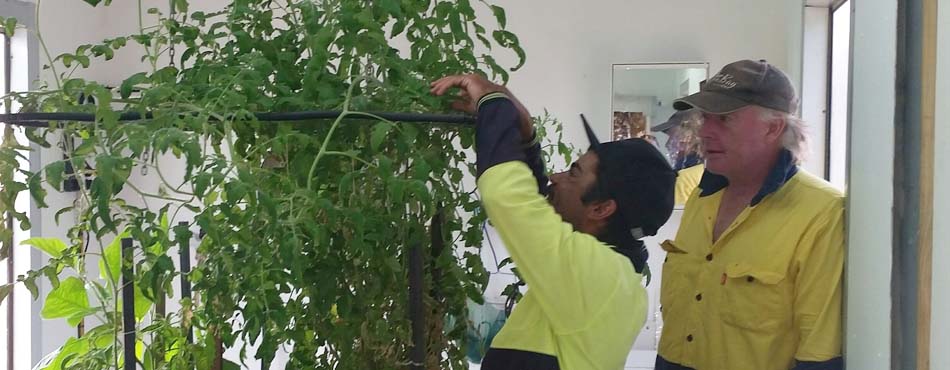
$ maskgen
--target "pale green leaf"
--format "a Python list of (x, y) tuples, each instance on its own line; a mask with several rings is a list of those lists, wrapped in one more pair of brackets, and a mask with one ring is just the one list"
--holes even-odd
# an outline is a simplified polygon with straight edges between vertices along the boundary
[(29, 245), (42, 251), (54, 258), (58, 258), (62, 257), (63, 253), (68, 247), (63, 241), (57, 238), (39, 237), (34, 237), (23, 241), (19, 244), (24, 245)]
[(111, 279), (114, 283), (118, 283), (121, 271), (121, 239), (130, 237), (131, 233), (129, 229), (126, 229), (119, 235), (105, 248), (103, 258), (100, 259), (99, 264), (100, 278), (107, 279)]
[(82, 280), (75, 277), (69, 277), (61, 282), (59, 286), (50, 292), (45, 301), (41, 312), (41, 316), (47, 319), (60, 318), (67, 318), (67, 323), (71, 326), (75, 326), (86, 316), (90, 314), (89, 299)]

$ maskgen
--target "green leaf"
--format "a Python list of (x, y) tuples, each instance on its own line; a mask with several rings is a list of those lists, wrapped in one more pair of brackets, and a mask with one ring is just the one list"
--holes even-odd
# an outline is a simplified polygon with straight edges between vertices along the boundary
[(47, 208), (48, 206), (45, 202), (47, 192), (42, 184), (42, 178), (37, 174), (28, 174), (28, 184), (30, 193), (39, 208)]
[[(123, 238), (127, 238), (131, 236), (131, 230), (126, 229), (121, 233), (104, 249), (104, 256), (99, 261), (100, 278), (107, 279), (111, 276), (112, 283), (118, 283), (121, 271), (121, 242)], [(112, 273), (107, 276), (107, 272)], [(108, 263), (108, 270), (106, 267)]]
[(380, 8), (385, 10), (391, 14), (395, 18), (399, 18), (402, 14), (402, 12), (399, 0), (381, 0), (379, 4)]
[(5, 299), (13, 290), (15, 286), (14, 283), (11, 283), (0, 286), (0, 303), (2, 303)]
[(144, 295), (139, 283), (134, 288), (134, 310), (135, 316), (137, 321), (141, 321), (148, 313), (153, 304), (153, 302)]
[(4, 32), (7, 38), (11, 37), (14, 35), (17, 24), (17, 19), (13, 17), (11, 17), (3, 20), (3, 22)]
[(54, 258), (59, 258), (63, 256), (63, 252), (69, 247), (63, 241), (57, 238), (41, 237), (35, 237), (23, 241), (19, 244), (24, 245), (29, 245), (42, 251)]
[(139, 72), (131, 76), (123, 81), (120, 86), (120, 95), (123, 99), (127, 99), (131, 94), (135, 85), (141, 83), (147, 79), (147, 75), (143, 72)]
[(87, 68), (89, 67), (91, 62), (89, 57), (84, 55), (75, 55), (75, 60), (82, 65), (83, 68)]
[(241, 370), (241, 369), (240, 365), (232, 361), (228, 360), (223, 360), (222, 365), (222, 370)]
[(84, 0), (86, 3), (94, 7), (98, 5), (102, 0)]
[(65, 161), (57, 161), (47, 165), (45, 170), (47, 181), (52, 187), (58, 191), (62, 191), (63, 179), (63, 175), (65, 171), (66, 163)]
[(33, 300), (37, 299), (39, 295), (38, 287), (35, 281), (35, 275), (31, 275), (31, 276), (23, 279), (23, 283), (30, 292)]
[(104, 56), (106, 60), (111, 60), (114, 56), (114, 49), (110, 45), (105, 44), (93, 46), (91, 50), (94, 56)]
[(59, 370), (69, 368), (72, 359), (85, 354), (89, 351), (89, 345), (88, 338), (78, 339), (71, 336), (60, 348), (46, 356), (45, 360), (41, 361), (34, 369), (45, 370)]
[(505, 11), (503, 8), (496, 5), (490, 5), (491, 9), (495, 16), (499, 26), (503, 29), (506, 28), (507, 21)]
[(372, 131), (370, 143), (371, 143), (371, 147), (374, 151), (378, 150), (386, 136), (393, 128), (393, 124), (385, 121), (381, 121), (375, 125)]
[(60, 283), (60, 285), (52, 290), (47, 297), (40, 315), (45, 319), (62, 318), (66, 318), (67, 322), (70, 326), (75, 326), (86, 316), (92, 313), (89, 306), (89, 299), (82, 280), (75, 277), (68, 277)]
[(504, 47), (512, 49), (519, 57), (519, 63), (510, 69), (511, 71), (515, 71), (521, 68), (524, 64), (526, 60), (525, 52), (521, 47), (517, 36), (510, 32), (501, 30), (497, 30), (492, 33), (493, 37), (498, 44)]

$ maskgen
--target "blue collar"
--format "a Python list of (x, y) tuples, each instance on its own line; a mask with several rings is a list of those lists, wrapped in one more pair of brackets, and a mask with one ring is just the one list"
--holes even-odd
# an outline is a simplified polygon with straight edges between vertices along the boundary
[[(776, 163), (771, 169), (759, 191), (751, 201), (750, 206), (755, 206), (767, 196), (777, 191), (790, 179), (797, 173), (798, 169), (789, 151), (783, 149)], [(703, 175), (699, 184), (701, 190), (700, 197), (703, 197), (714, 194), (729, 185), (728, 180), (723, 176), (712, 173), (706, 170)]]

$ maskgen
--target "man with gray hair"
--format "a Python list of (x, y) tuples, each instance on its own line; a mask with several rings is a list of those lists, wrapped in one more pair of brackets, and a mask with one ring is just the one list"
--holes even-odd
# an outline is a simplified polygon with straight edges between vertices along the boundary
[(696, 93), (674, 102), (676, 110), (695, 108), (703, 112), (704, 122), (700, 130), (706, 167), (698, 189), (689, 196), (676, 238), (661, 245), (668, 252), (662, 275), (661, 300), (664, 323), (656, 364), (656, 370), (733, 370), (842, 369), (841, 347), (842, 337), (841, 303), (844, 254), (844, 196), (825, 181), (797, 168), (806, 150), (803, 122), (796, 117), (798, 100), (794, 88), (785, 73), (764, 61), (743, 60), (727, 65)]

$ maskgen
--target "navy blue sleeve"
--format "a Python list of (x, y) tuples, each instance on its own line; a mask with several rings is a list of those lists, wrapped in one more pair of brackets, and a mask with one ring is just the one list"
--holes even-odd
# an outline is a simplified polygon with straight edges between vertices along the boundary
[(514, 104), (506, 98), (494, 98), (480, 103), (476, 120), (476, 177), (480, 177), (488, 169), (498, 164), (513, 161), (526, 161), (526, 154), (521, 145), (522, 141), (520, 130), (520, 115)]
[(548, 193), (549, 180), (547, 176), (541, 150), (540, 141), (535, 131), (531, 139), (524, 148), (525, 160), (532, 172), (537, 182), (539, 193), (546, 196)]
[(824, 361), (812, 362), (814, 361), (797, 361), (795, 366), (793, 370), (844, 370), (844, 362), (842, 357), (838, 357), (830, 360)]

